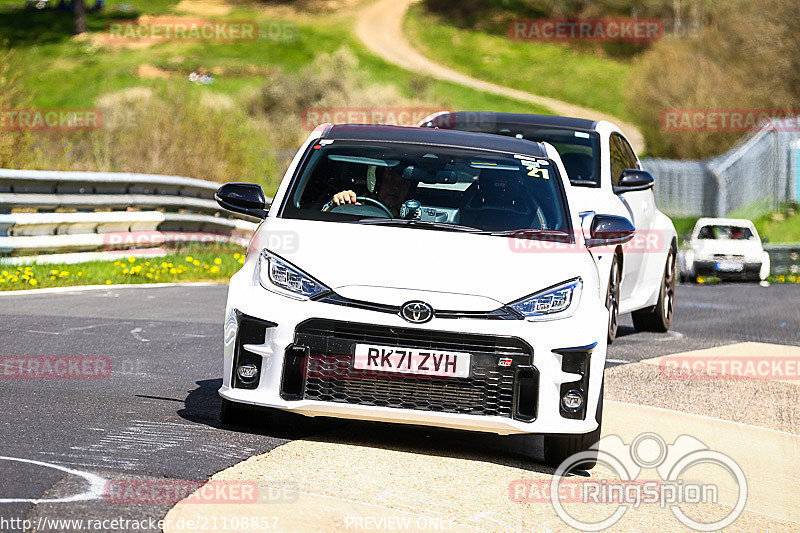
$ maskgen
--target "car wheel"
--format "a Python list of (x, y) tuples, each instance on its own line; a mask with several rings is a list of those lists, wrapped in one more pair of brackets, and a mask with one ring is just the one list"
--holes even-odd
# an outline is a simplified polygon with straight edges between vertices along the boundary
[(608, 343), (612, 343), (617, 336), (619, 317), (619, 298), (621, 274), (620, 267), (619, 256), (615, 254), (612, 262), (606, 300), (606, 306), (609, 311), (608, 330), (607, 335)]
[(675, 281), (675, 251), (671, 250), (667, 258), (658, 301), (655, 306), (632, 312), (633, 325), (637, 331), (667, 332), (670, 328), (674, 311)]
[(573, 465), (573, 469), (588, 470), (595, 467), (597, 460), (597, 449), (591, 449), (600, 439), (601, 434), (604, 388), (604, 384), (601, 384), (600, 396), (595, 418), (598, 423), (598, 428), (589, 433), (576, 435), (545, 435), (544, 440), (544, 461), (546, 465), (555, 468), (572, 455), (584, 452), (592, 452), (592, 458), (588, 458), (584, 461)]

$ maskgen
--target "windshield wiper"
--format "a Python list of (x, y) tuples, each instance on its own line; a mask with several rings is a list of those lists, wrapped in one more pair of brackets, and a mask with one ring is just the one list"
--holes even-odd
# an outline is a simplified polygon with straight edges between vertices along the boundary
[(569, 242), (569, 234), (563, 231), (542, 229), (510, 229), (512, 230), (492, 231), (487, 231), (482, 233), (494, 236), (507, 236), (525, 238), (532, 238), (545, 240), (550, 239), (559, 242)]
[(442, 222), (426, 221), (414, 219), (378, 218), (366, 218), (355, 221), (355, 223), (369, 225), (382, 225), (409, 226), (448, 231), (453, 231), (475, 233), (485, 233), (484, 231), (474, 227), (456, 224), (446, 223)]

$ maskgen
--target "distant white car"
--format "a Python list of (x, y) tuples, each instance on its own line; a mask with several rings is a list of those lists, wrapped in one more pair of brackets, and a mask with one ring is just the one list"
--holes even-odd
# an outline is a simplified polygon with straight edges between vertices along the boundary
[(721, 279), (764, 280), (770, 275), (770, 260), (769, 255), (762, 246), (762, 242), (754, 225), (749, 219), (700, 218), (694, 228), (691, 239), (686, 249), (682, 250), (679, 258), (680, 272), (683, 279), (696, 281), (698, 276), (713, 276)]
[(624, 217), (632, 221), (638, 236), (626, 246), (619, 245), (611, 254), (607, 249), (593, 255), (603, 278), (603, 287), (609, 312), (608, 341), (612, 342), (616, 336), (620, 314), (630, 312), (637, 331), (667, 332), (670, 328), (673, 316), (676, 272), (677, 234), (671, 220), (657, 209), (653, 189), (654, 178), (645, 170), (622, 131), (611, 122), (559, 116), (485, 112), (438, 112), (422, 120), (418, 125), (422, 127), (489, 133), (550, 144), (559, 152), (572, 186), (571, 203), (580, 214), (588, 216), (594, 213), (606, 213)]

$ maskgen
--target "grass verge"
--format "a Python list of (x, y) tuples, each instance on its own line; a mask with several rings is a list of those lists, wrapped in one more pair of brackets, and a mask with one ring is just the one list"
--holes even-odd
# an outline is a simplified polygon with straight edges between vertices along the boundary
[(125, 256), (120, 252), (120, 259), (116, 261), (97, 261), (71, 265), (55, 264), (38, 264), (23, 266), (0, 265), (0, 291), (9, 291), (31, 289), (88, 285), (141, 284), (180, 282), (198, 282), (202, 281), (225, 282), (239, 269), (244, 261), (243, 252), (232, 252), (228, 250), (218, 253), (206, 251), (194, 252), (188, 250), (183, 253), (176, 253), (153, 258)]

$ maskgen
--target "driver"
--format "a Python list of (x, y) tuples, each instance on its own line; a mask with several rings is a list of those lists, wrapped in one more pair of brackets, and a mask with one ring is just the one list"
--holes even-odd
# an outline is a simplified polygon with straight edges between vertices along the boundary
[[(373, 193), (367, 193), (366, 196), (376, 199), (388, 208), (395, 217), (399, 216), (399, 210), (408, 195), (412, 185), (410, 181), (402, 178), (401, 174), (392, 168), (386, 167), (382, 167), (382, 172), (379, 180), (377, 180), (377, 190)], [(332, 200), (335, 205), (353, 204), (360, 205), (356, 200), (357, 194), (351, 190), (345, 190), (334, 195)]]

